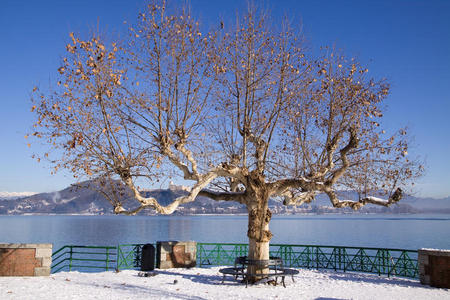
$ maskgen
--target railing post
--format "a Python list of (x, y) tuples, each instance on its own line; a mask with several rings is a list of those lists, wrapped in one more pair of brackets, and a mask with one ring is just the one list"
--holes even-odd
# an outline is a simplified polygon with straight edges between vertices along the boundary
[(289, 246), (289, 267), (292, 267), (292, 256), (294, 249), (293, 251), (293, 246)]
[(389, 278), (392, 270), (391, 269), (391, 255), (389, 251), (387, 251), (387, 266), (388, 270), (387, 274)]
[(347, 249), (343, 248), (342, 250), (343, 254), (344, 272), (346, 272), (347, 271), (350, 260), (350, 259)]
[(220, 251), (221, 246), (219, 245), (218, 244), (216, 248), (217, 250), (216, 261), (220, 263), (221, 262)]
[(313, 268), (313, 259), (310, 248), (311, 247), (307, 246), (307, 250), (308, 264), (308, 268)]
[(108, 271), (109, 257), (109, 249), (110, 248), (106, 247), (106, 271)]
[(334, 270), (336, 271), (338, 269), (338, 265), (340, 269), (340, 247), (337, 247), (336, 249), (335, 247), (333, 252), (335, 253)]
[(319, 269), (319, 254), (318, 256), (319, 251), (319, 247), (317, 246), (315, 247), (316, 251), (315, 256), (316, 264), (316, 268)]
[(362, 248), (359, 249), (360, 253), (360, 271), (363, 271), (364, 270), (363, 257), (363, 252)]
[(196, 257), (197, 263), (199, 263), (199, 266), (202, 267), (202, 256), (201, 251), (202, 247), (201, 243), (197, 243), (196, 248), (197, 246), (197, 252), (196, 250), (197, 255), (197, 259)]
[(119, 271), (119, 267), (120, 253), (119, 254), (120, 249), (120, 245), (118, 244), (116, 247), (116, 269), (115, 269), (117, 273)]
[(384, 251), (381, 250), (382, 256), (381, 254), (381, 258), (379, 258), (379, 268), (378, 273), (379, 277), (381, 275), (381, 271), (383, 266), (381, 264), (383, 263), (384, 265)]
[(69, 271), (71, 271), (72, 265), (72, 260), (73, 246), (69, 246), (70, 248), (70, 253), (69, 251), (70, 256), (69, 257)]

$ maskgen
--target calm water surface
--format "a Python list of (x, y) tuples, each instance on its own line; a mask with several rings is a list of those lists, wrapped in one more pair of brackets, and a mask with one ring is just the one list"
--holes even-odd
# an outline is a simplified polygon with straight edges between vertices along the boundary
[[(0, 243), (53, 243), (55, 250), (64, 245), (114, 245), (128, 243), (144, 243), (162, 240), (194, 240), (200, 242), (240, 242), (247, 243), (247, 216), (225, 216), (220, 216), (53, 216), (0, 216)], [(276, 243), (327, 245), (358, 246), (413, 249), (426, 248), (450, 249), (450, 215), (429, 214), (418, 214), (414, 215), (311, 215), (273, 216), (270, 226), (274, 236), (271, 242)]]

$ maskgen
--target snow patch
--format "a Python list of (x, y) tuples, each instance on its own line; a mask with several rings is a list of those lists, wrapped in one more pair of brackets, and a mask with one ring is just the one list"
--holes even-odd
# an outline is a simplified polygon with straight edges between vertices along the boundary
[(61, 204), (65, 204), (70, 202), (76, 199), (77, 198), (76, 196), (68, 199), (64, 199), (60, 200), (59, 204), (60, 203)]
[(0, 191), (0, 199), (7, 200), (14, 200), (19, 198), (31, 196), (37, 194), (36, 192), (12, 192)]
[(442, 249), (426, 248), (421, 248), (418, 250), (431, 251), (437, 251), (441, 252), (450, 253), (450, 250), (448, 249)]
[(380, 198), (372, 196), (368, 197), (368, 199), (372, 201), (383, 202), (387, 203), (389, 202), (385, 199)]

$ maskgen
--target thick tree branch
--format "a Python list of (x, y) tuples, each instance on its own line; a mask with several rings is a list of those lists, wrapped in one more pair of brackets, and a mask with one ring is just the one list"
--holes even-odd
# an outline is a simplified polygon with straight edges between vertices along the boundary
[(199, 175), (197, 167), (197, 163), (193, 156), (191, 151), (185, 148), (185, 147), (184, 143), (177, 143), (176, 145), (175, 143), (175, 148), (185, 156), (187, 160), (191, 163), (191, 166), (192, 172), (189, 173), (193, 176), (194, 180), (195, 179), (199, 177)]
[(265, 158), (264, 154), (267, 144), (262, 138), (257, 136), (249, 130), (247, 130), (246, 136), (250, 142), (254, 145), (255, 149), (255, 152), (256, 166), (259, 173), (262, 174), (265, 168), (265, 163), (264, 158)]
[(143, 197), (132, 181), (131, 177), (126, 178), (122, 178), (126, 185), (130, 188), (133, 193), (134, 197), (140, 204), (140, 205), (137, 209), (129, 211), (124, 208), (120, 203), (116, 204), (114, 208), (114, 213), (119, 214), (134, 215), (143, 209), (149, 207), (155, 209), (158, 213), (165, 214), (171, 214), (177, 209), (179, 205), (187, 203), (194, 201), (200, 191), (209, 184), (213, 180), (217, 177), (216, 171), (212, 171), (202, 176), (198, 182), (192, 188), (189, 194), (185, 196), (178, 197), (171, 203), (166, 206), (163, 206), (159, 204), (156, 198), (150, 197)]
[[(115, 203), (114, 208), (114, 212), (117, 214), (133, 215), (145, 208), (151, 208), (162, 214), (171, 214), (177, 209), (179, 205), (191, 202), (193, 202), (200, 193), (215, 200), (214, 198), (223, 197), (222, 195), (204, 190), (204, 188), (210, 184), (213, 180), (220, 176), (223, 177), (232, 177), (240, 180), (244, 180), (244, 176), (241, 169), (237, 167), (230, 166), (224, 163), (206, 173), (206, 174), (198, 176), (197, 182), (191, 189), (188, 195), (176, 198), (173, 202), (165, 206), (160, 205), (157, 199), (152, 197), (143, 197), (140, 192), (134, 184), (131, 177), (127, 176), (128, 172), (122, 172), (121, 177), (124, 182), (132, 192), (135, 199), (140, 203), (139, 207), (133, 210), (127, 210), (119, 203)], [(245, 204), (245, 201), (242, 194), (235, 193), (239, 200), (232, 200)]]
[(347, 153), (352, 149), (358, 147), (359, 141), (359, 139), (356, 134), (356, 129), (352, 128), (349, 129), (350, 136), (348, 144), (343, 148), (340, 151), (340, 158), (342, 162), (342, 166), (338, 169), (334, 171), (332, 176), (326, 183), (326, 185), (330, 186), (337, 182), (338, 179), (344, 175), (350, 164), (347, 157)]
[(397, 188), (390, 198), (386, 200), (375, 197), (367, 197), (363, 198), (358, 201), (344, 200), (339, 200), (337, 196), (333, 190), (327, 189), (325, 192), (329, 198), (333, 206), (339, 208), (346, 207), (350, 207), (355, 210), (357, 210), (367, 204), (371, 204), (383, 206), (388, 207), (391, 205), (400, 201), (403, 196), (403, 191), (399, 188)]
[(282, 179), (268, 184), (270, 191), (270, 195), (285, 196), (286, 191), (293, 189), (301, 189), (304, 191), (323, 191), (325, 187), (323, 182), (315, 181), (302, 177), (300, 178)]
[(290, 190), (288, 190), (283, 193), (280, 195), (284, 198), (283, 204), (287, 206), (294, 205), (301, 205), (304, 203), (310, 203), (314, 200), (317, 193), (317, 192), (313, 191), (309, 192), (301, 192), (297, 194), (295, 194)]
[(213, 200), (218, 201), (231, 201), (246, 205), (247, 204), (245, 192), (217, 192), (209, 190), (201, 190), (198, 195), (201, 196), (207, 197)]
[(165, 142), (167, 143), (162, 142), (161, 149), (162, 154), (166, 156), (172, 163), (174, 165), (183, 172), (183, 178), (186, 180), (193, 180), (198, 181), (200, 177), (197, 171), (197, 166), (193, 158), (191, 153), (184, 148), (181, 144), (177, 144), (176, 147), (179, 151), (185, 155), (189, 156), (194, 163), (192, 164), (193, 170), (192, 172), (188, 166), (177, 157), (173, 152), (170, 147), (171, 142)]
[(340, 131), (332, 138), (327, 138), (327, 143), (325, 148), (324, 149), (326, 152), (327, 161), (326, 166), (322, 167), (321, 169), (314, 172), (311, 177), (314, 178), (322, 178), (331, 170), (335, 167), (334, 159), (334, 155), (336, 151), (339, 142), (341, 138), (342, 132)]

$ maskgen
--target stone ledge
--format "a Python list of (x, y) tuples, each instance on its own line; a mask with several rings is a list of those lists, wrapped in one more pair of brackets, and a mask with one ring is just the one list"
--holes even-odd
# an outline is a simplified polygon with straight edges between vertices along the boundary
[(423, 248), (418, 250), (419, 255), (422, 254), (426, 255), (443, 256), (450, 256), (450, 250), (445, 250), (433, 249)]
[(4, 248), (27, 249), (52, 249), (52, 244), (48, 243), (49, 244), (33, 244), (9, 243), (0, 243), (0, 248)]
[(34, 270), (34, 276), (49, 276), (51, 272), (51, 268), (49, 267), (36, 267)]
[(52, 256), (52, 248), (45, 248), (37, 247), (36, 250), (36, 255), (35, 253), (36, 258), (41, 257), (39, 258), (50, 257)]
[(39, 259), (43, 260), (42, 261), (42, 267), (51, 267), (52, 259), (51, 257), (44, 257)]

